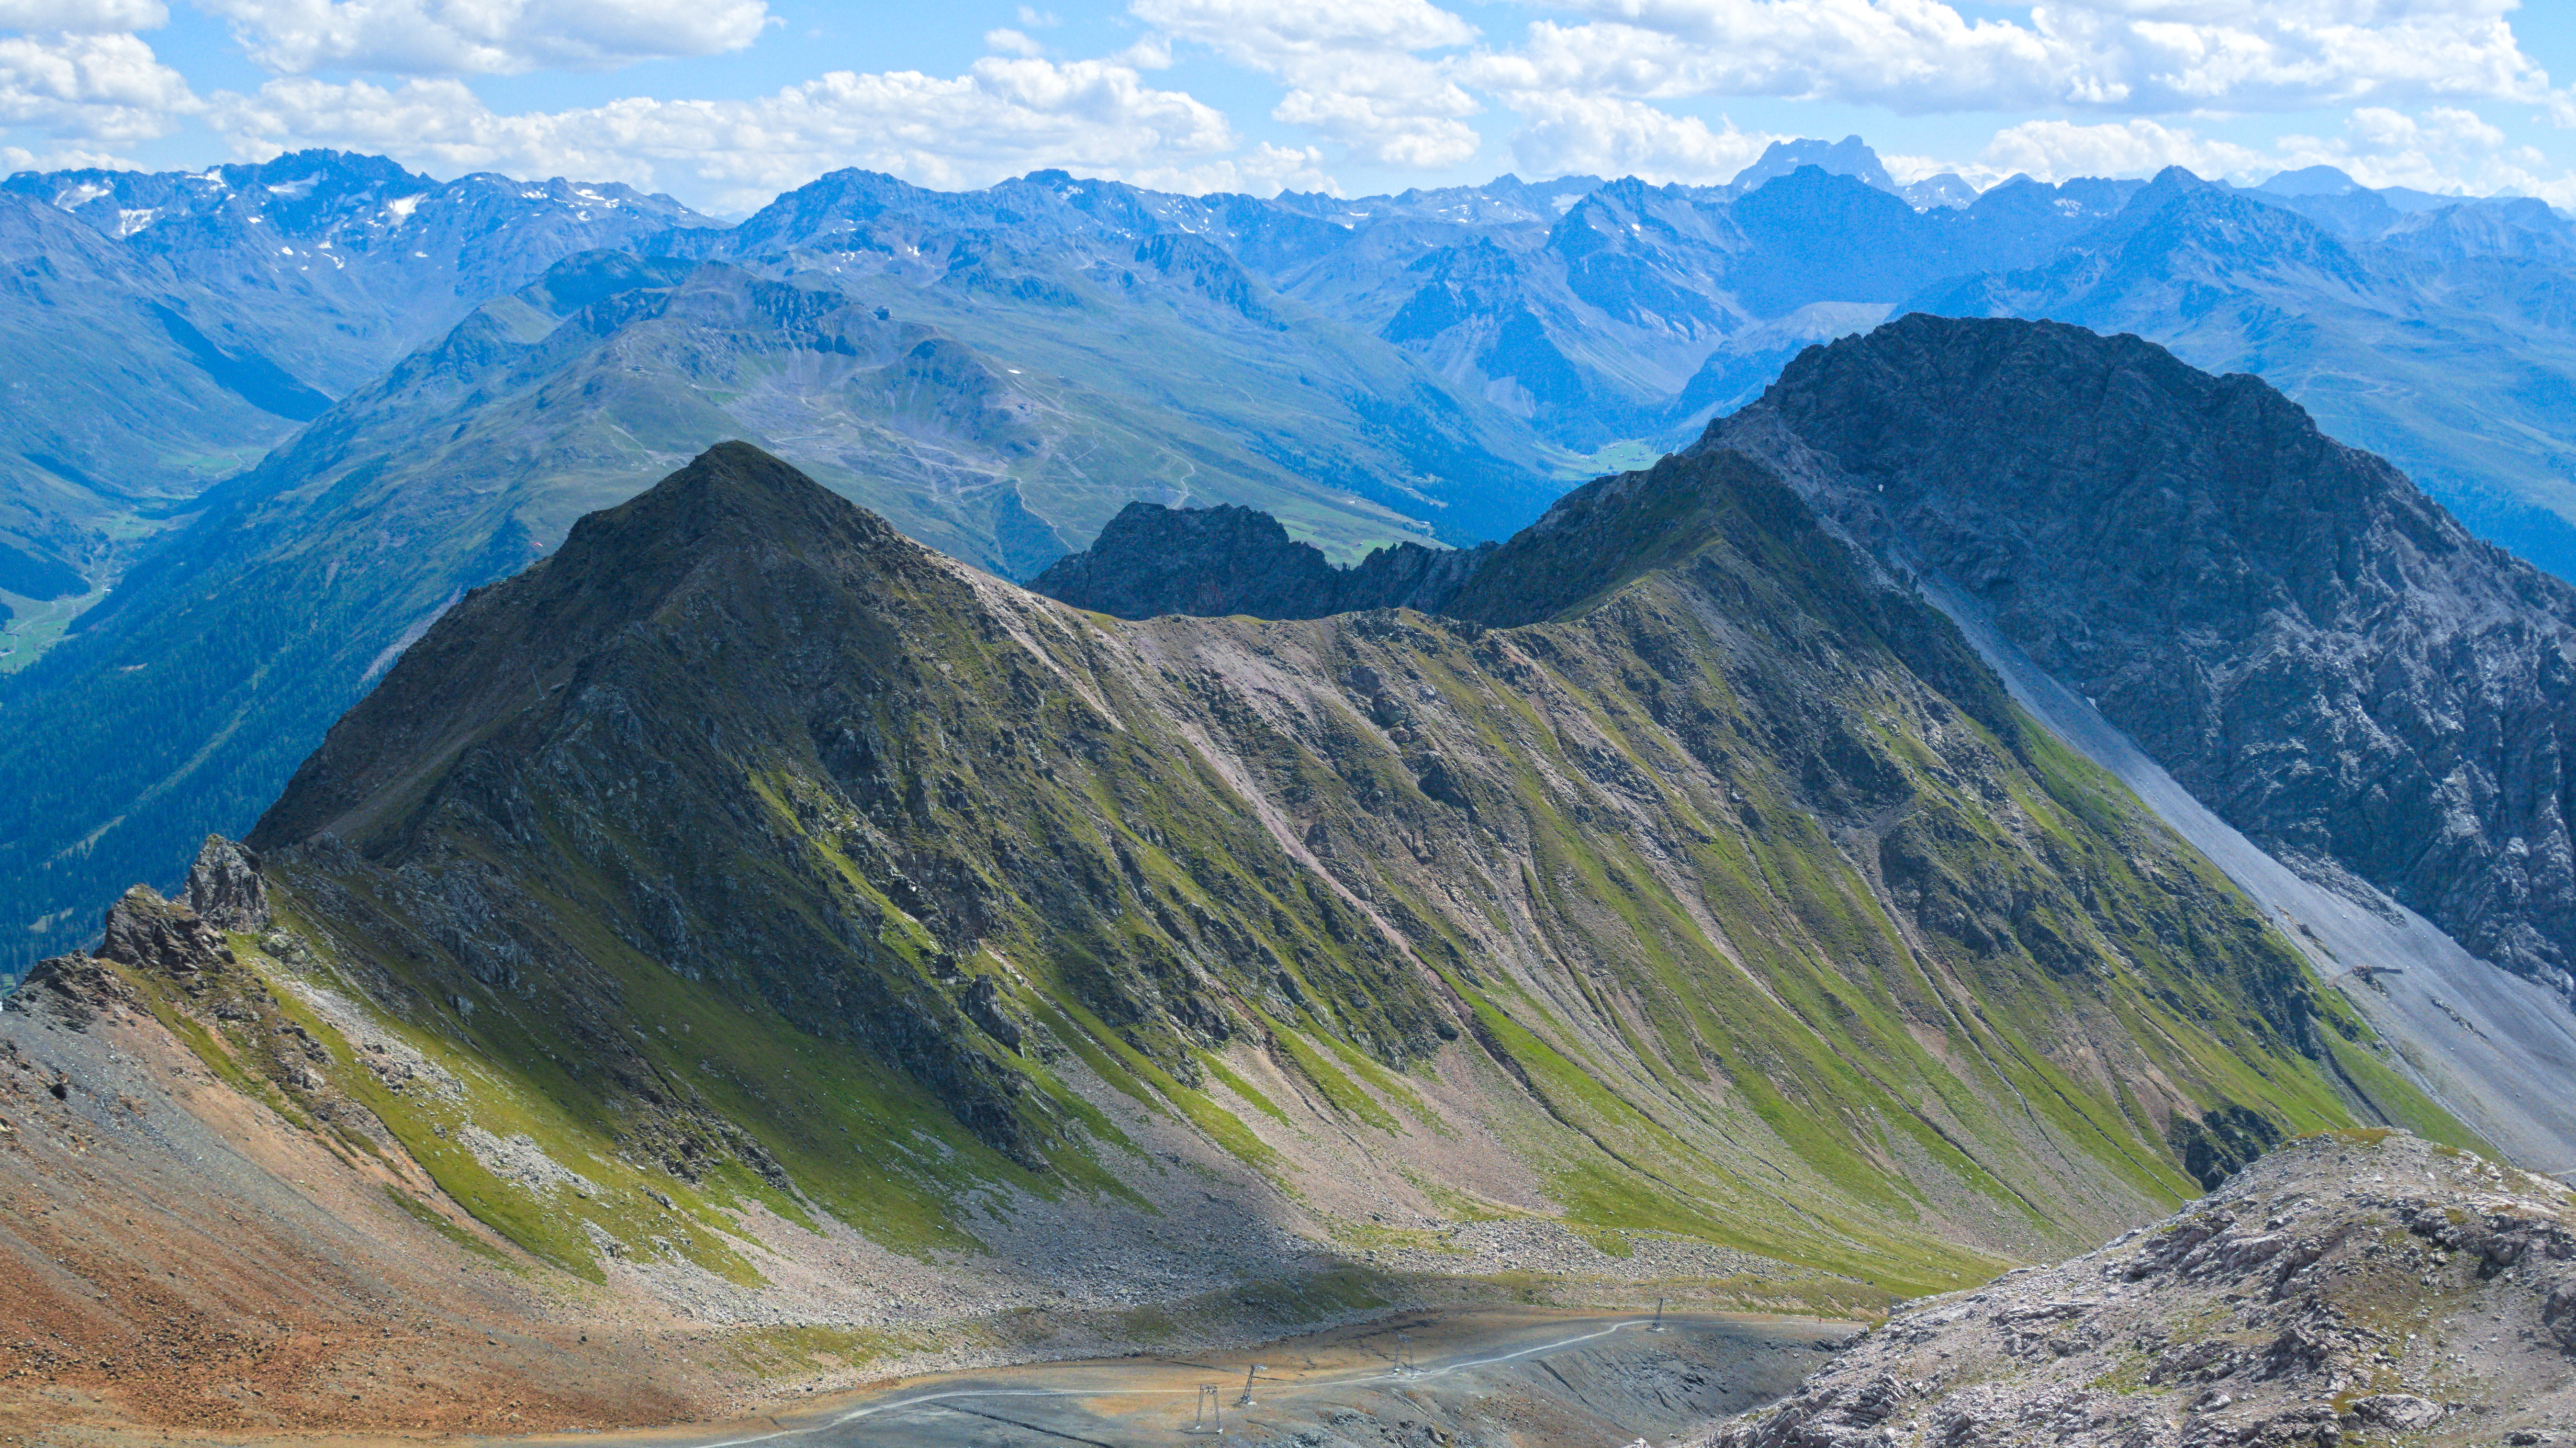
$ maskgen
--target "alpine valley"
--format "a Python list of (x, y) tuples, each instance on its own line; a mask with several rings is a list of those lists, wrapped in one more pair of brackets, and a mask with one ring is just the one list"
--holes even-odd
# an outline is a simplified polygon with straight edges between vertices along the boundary
[[(1146, 1354), (1198, 1376), (1283, 1357), (1273, 1441), (1531, 1448), (1685, 1435), (1740, 1444), (2540, 1442), (2576, 1412), (2576, 1139), (2575, 546), (2561, 477), (2569, 224), (2537, 203), (2431, 199), (2304, 173), (2249, 191), (2190, 178), (1897, 187), (1859, 142), (1785, 144), (1721, 189), (1575, 177), (1379, 198), (1174, 196), (1047, 171), (967, 194), (836, 172), (731, 226), (611, 185), (424, 176), (323, 151), (197, 174), (25, 173), (1, 185), (14, 408), (0, 482), (10, 672), (0, 676), (0, 913), (24, 978), (0, 1015), (0, 1286), (12, 1304), (0, 1440), (237, 1441), (288, 1434), (595, 1432), (765, 1415), (747, 1434), (854, 1442), (1140, 1442), (1112, 1391), (986, 1386), (1095, 1416), (863, 1420), (910, 1374)], [(1538, 1323), (1600, 1320), (1579, 1360), (1450, 1343), (1437, 1322)], [(1308, 1401), (1342, 1349), (1380, 1355), (1369, 1397)], [(2434, 1349), (2472, 1332), (2522, 1334), (2492, 1369)], [(2512, 384), (2434, 386), (2448, 356)], [(1632, 1345), (1668, 1308), (1706, 1327)]]

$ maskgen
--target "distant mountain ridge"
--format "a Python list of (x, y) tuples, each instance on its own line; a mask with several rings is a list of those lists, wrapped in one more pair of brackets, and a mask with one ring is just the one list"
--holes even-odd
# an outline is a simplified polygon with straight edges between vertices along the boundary
[(113, 579), (208, 488), (252, 466), (262, 454), (487, 300), (520, 288), (569, 253), (711, 222), (675, 202), (610, 183), (522, 182), (484, 173), (439, 183), (381, 158), (315, 150), (190, 174), (90, 170), (15, 174), (0, 182), (0, 345), (10, 360), (11, 406), (0, 413), (0, 543), (40, 554), (84, 576), (83, 594)]
[(1373, 551), (1357, 564), (1336, 569), (1313, 545), (1293, 541), (1276, 519), (1235, 505), (1184, 511), (1138, 501), (1118, 513), (1086, 550), (1066, 555), (1027, 583), (1032, 590), (1073, 605), (1133, 620), (1175, 614), (1209, 617), (1239, 614), (1272, 619), (1305, 619), (1379, 608), (1408, 608), (1438, 613), (1497, 545), (1437, 551), (1411, 542)]

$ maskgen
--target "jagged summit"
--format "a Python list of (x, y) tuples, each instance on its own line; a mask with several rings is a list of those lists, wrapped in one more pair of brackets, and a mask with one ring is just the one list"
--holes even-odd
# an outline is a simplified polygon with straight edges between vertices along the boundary
[(1918, 315), (1801, 355), (1757, 404), (1712, 425), (1698, 447), (1760, 456), (1883, 557), (1949, 578), (1991, 610), (2000, 629), (2051, 673), (2086, 696), (2210, 807), (2274, 853), (2350, 870), (2426, 915), (2475, 952), (2566, 993), (2576, 989), (2576, 860), (2559, 800), (2576, 740), (2576, 590), (2476, 538), (2386, 461), (2324, 436), (2304, 409), (2252, 375), (2209, 376), (2136, 336), (2102, 336), (2073, 325)]
[(1876, 189), (1893, 193), (1899, 191), (1874, 149), (1855, 133), (1835, 143), (1813, 138), (1771, 142), (1759, 157), (1730, 180), (1731, 189), (1748, 192), (1773, 179), (1791, 174), (1803, 166), (1815, 166), (1833, 174), (1848, 175)]

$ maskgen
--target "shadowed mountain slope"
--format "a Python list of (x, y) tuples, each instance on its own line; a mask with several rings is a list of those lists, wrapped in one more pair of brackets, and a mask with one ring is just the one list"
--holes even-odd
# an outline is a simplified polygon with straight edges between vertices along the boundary
[(2576, 591), (2471, 535), (2387, 463), (2321, 435), (2305, 412), (2255, 377), (2201, 374), (2150, 343), (2058, 325), (1916, 317), (1802, 356), (1758, 404), (1713, 426), (1700, 449), (1762, 455), (1820, 506), (1899, 565), (1940, 573), (1992, 610), (1997, 626), (2042, 666), (2085, 696), (2225, 819), (2283, 858), (2329, 875), (2346, 869), (2423, 913), (2476, 953), (2568, 994), (2576, 927), (2566, 759), (2576, 697)]
[(2576, 438), (2576, 277), (2563, 258), (2565, 227), (2519, 228), (2499, 202), (2451, 206), (2386, 227), (2338, 227), (2330, 217), (2297, 214), (2292, 199), (2232, 191), (2172, 168), (2131, 198), (2119, 213), (2042, 264), (1925, 290), (1910, 306), (1949, 315), (2045, 317), (2109, 333), (2132, 332), (2169, 347), (2187, 363), (2214, 373), (2255, 373), (2300, 403), (2332, 436), (2385, 457), (2476, 531), (2564, 578), (2576, 577), (2576, 508), (2569, 504), (2565, 460)]

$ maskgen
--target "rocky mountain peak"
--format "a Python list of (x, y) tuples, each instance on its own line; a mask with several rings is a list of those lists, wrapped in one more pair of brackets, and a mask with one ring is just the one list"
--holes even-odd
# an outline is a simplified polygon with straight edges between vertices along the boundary
[(1898, 189), (1875, 151), (1857, 135), (1847, 136), (1837, 143), (1811, 138), (1772, 142), (1759, 157), (1729, 183), (1737, 191), (1750, 191), (1778, 177), (1786, 176), (1803, 167), (1813, 166), (1834, 174), (1851, 176), (1874, 188), (1893, 193)]
[(422, 761), (447, 757), (497, 726), (541, 731), (562, 706), (565, 685), (622, 640), (677, 622), (697, 646), (716, 653), (749, 638), (728, 638), (727, 619), (717, 614), (668, 619), (665, 611), (685, 596), (722, 607), (751, 589), (865, 580), (884, 573), (935, 574), (945, 566), (872, 513), (851, 505), (757, 447), (732, 441), (716, 445), (636, 498), (578, 521), (556, 552), (513, 580), (474, 591), (447, 613), (397, 662), (371, 696), (337, 724), (248, 837), (258, 850), (299, 842), (326, 828), (347, 836), (397, 824), (387, 792), (412, 776)]
[(1714, 424), (1697, 448), (1761, 456), (1855, 537), (1904, 569), (1941, 573), (1975, 598), (2034, 660), (2085, 695), (2216, 812), (2279, 855), (2357, 874), (2425, 914), (2475, 952), (2568, 992), (2576, 933), (2576, 877), (2562, 797), (2576, 735), (2576, 591), (2473, 536), (2385, 461), (2325, 437), (2303, 409), (2251, 375), (2209, 376), (2143, 340), (2058, 324), (1918, 315), (1801, 355), (1757, 404)]

